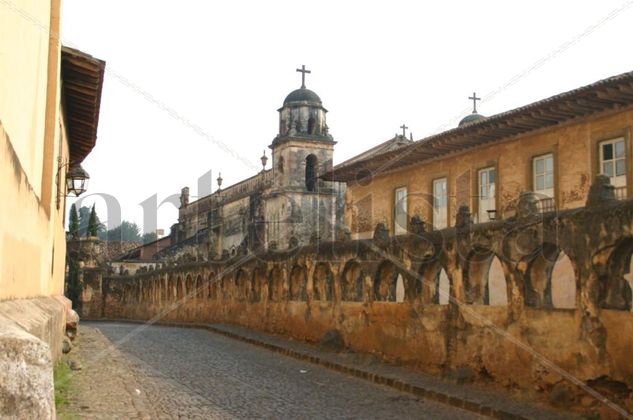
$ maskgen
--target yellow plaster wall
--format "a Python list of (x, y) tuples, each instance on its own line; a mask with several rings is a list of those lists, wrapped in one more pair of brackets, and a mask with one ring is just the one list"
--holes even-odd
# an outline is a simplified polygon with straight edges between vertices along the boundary
[(41, 188), (43, 149), (39, 146), (44, 136), (46, 111), (49, 41), (49, 29), (52, 3), (48, 1), (19, 0), (0, 6), (0, 118), (6, 130), (12, 138), (21, 139), (14, 144), (14, 149), (35, 192), (39, 197)]
[[(408, 190), (408, 217), (419, 215), (430, 225), (432, 218), (432, 204), (428, 199), (432, 191), (432, 181), (443, 176), (448, 177), (449, 213), (449, 226), (454, 226), (458, 206), (456, 200), (457, 178), (466, 173), (470, 174), (468, 203), (472, 214), (476, 213), (477, 170), (489, 166), (497, 166), (497, 210), (507, 217), (513, 214), (516, 201), (521, 191), (532, 191), (532, 158), (550, 152), (554, 154), (555, 176), (555, 201), (558, 209), (574, 208), (583, 206), (592, 180), (597, 173), (598, 151), (598, 141), (623, 136), (627, 142), (628, 197), (633, 196), (631, 183), (633, 162), (630, 133), (633, 126), (633, 107), (619, 111), (581, 120), (574, 123), (488, 145), (388, 173), (374, 173), (371, 182), (364, 186), (351, 181), (347, 191), (346, 224), (351, 227), (355, 238), (370, 237), (377, 223), (385, 223), (392, 234), (394, 230), (393, 221), (394, 189), (405, 186)], [(370, 223), (364, 223), (364, 229), (354, 229), (359, 218), (369, 219)], [(362, 210), (353, 206), (363, 201), (372, 205), (364, 205)]]
[[(60, 155), (65, 162), (68, 157), (68, 143), (60, 105), (60, 45), (58, 37), (60, 21), (60, 0), (38, 2), (19, 0), (1, 6), (0, 26), (0, 204), (0, 300), (63, 294), (65, 259), (65, 236), (64, 227), (65, 197), (57, 204), (57, 162)], [(65, 171), (61, 171), (63, 185)]]

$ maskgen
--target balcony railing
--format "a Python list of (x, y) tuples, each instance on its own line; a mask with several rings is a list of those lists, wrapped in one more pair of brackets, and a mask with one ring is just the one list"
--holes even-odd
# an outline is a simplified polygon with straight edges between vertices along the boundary
[(615, 187), (615, 195), (616, 199), (620, 200), (624, 200), (628, 198), (627, 189), (626, 185), (621, 187)]
[(556, 210), (556, 206), (554, 198), (548, 197), (539, 200), (537, 206), (539, 212), (542, 213), (552, 212)]

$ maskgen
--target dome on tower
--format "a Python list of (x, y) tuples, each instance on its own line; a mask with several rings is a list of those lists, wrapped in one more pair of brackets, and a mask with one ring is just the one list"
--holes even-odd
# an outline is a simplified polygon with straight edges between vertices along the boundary
[(306, 88), (300, 88), (293, 91), (285, 98), (284, 102), (284, 106), (288, 105), (292, 103), (304, 103), (309, 104), (322, 105), (322, 102), (319, 96), (314, 92)]
[(279, 130), (278, 134), (273, 142), (273, 145), (288, 139), (308, 138), (311, 140), (318, 140), (332, 142), (332, 137), (329, 133), (326, 118), (327, 109), (324, 108), (320, 97), (313, 91), (305, 87), (305, 75), (311, 72), (302, 65), (301, 69), (296, 70), (302, 74), (302, 83), (300, 88), (292, 91), (286, 97), (281, 108), (278, 109), (279, 115)]
[(467, 124), (484, 119), (486, 118), (486, 117), (476, 112), (473, 112), (465, 117), (459, 122), (458, 126), (460, 127)]

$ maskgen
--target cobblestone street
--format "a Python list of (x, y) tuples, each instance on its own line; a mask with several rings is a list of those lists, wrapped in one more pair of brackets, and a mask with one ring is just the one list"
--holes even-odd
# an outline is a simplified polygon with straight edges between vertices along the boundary
[(74, 394), (69, 404), (61, 414), (62, 418), (354, 418), (478, 418), (474, 414), (435, 402), (418, 399), (414, 396), (348, 376), (308, 363), (301, 362), (258, 347), (203, 330), (113, 323), (83, 323), (76, 348), (70, 354), (84, 366), (73, 377)]

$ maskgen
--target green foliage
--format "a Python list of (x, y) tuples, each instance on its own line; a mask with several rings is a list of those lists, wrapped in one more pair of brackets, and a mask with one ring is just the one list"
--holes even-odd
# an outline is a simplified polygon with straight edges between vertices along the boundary
[(97, 217), (94, 203), (93, 205), (90, 214), (87, 229), (87, 236), (90, 237), (96, 237), (98, 234), (98, 227), (99, 223)]
[(140, 229), (136, 223), (127, 221), (123, 221), (120, 226), (117, 227), (106, 232), (105, 239), (108, 241), (131, 242), (141, 242), (142, 240), (140, 233)]
[(72, 301), (75, 306), (79, 304), (82, 291), (82, 285), (79, 278), (79, 269), (80, 271), (79, 261), (77, 260), (77, 256), (73, 253), (69, 253), (67, 257), (68, 267), (68, 272), (66, 280), (66, 296)]
[(73, 203), (70, 210), (69, 225), (69, 231), (71, 235), (72, 239), (78, 239), (79, 235), (79, 220), (76, 207), (74, 203)]
[(71, 381), (72, 373), (64, 357), (54, 368), (54, 393), (56, 410), (59, 415), (68, 404), (68, 398), (71, 391)]
[(149, 232), (151, 233), (147, 233), (143, 234), (142, 239), (143, 243), (145, 244), (151, 242), (152, 242), (158, 239), (156, 232)]
[[(79, 220), (79, 236), (101, 236), (100, 234), (106, 230), (104, 225), (100, 221), (96, 211), (94, 204), (92, 207), (83, 206), (79, 208), (78, 212)], [(97, 234), (91, 234), (89, 230), (90, 229), (91, 219), (93, 216), (94, 211), (94, 219), (93, 224), (96, 225)]]

